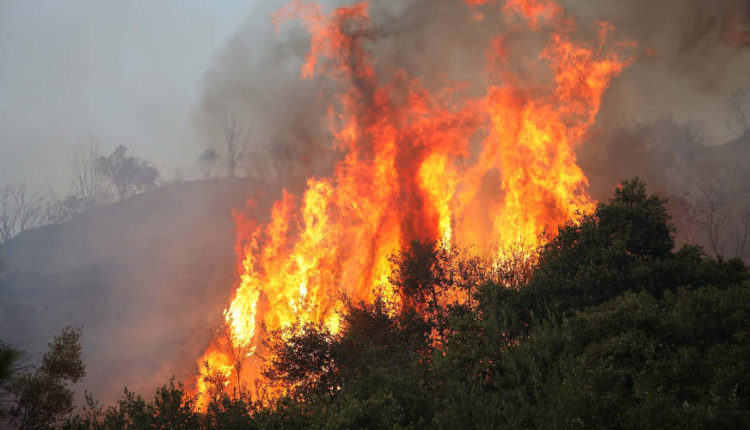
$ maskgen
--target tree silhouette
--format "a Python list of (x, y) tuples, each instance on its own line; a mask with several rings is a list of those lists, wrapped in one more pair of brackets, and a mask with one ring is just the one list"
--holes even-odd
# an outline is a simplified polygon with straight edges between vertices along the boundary
[(150, 190), (156, 187), (160, 175), (158, 170), (147, 161), (136, 156), (128, 154), (128, 149), (123, 146), (118, 146), (113, 153), (106, 157), (100, 156), (96, 162), (98, 170), (111, 181), (117, 192), (119, 199), (122, 200), (135, 194)]
[(246, 139), (245, 131), (239, 124), (234, 116), (227, 114), (223, 116), (222, 127), (226, 148), (227, 174), (231, 177), (235, 177), (236, 173), (237, 165), (245, 149)]
[(26, 371), (19, 369), (12, 374), (0, 388), (3, 401), (11, 405), (3, 414), (21, 429), (32, 429), (49, 428), (61, 423), (64, 416), (74, 410), (73, 391), (66, 387), (68, 383), (75, 383), (86, 375), (81, 352), (81, 337), (82, 333), (80, 328), (67, 327), (50, 342), (48, 351), (43, 354), (40, 367), (28, 366)]

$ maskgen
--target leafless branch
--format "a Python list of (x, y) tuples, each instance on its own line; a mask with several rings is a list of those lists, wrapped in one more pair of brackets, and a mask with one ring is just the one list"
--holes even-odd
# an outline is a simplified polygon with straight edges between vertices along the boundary
[(731, 216), (734, 202), (727, 194), (726, 187), (713, 182), (708, 181), (698, 186), (700, 193), (695, 205), (698, 209), (700, 218), (706, 233), (710, 249), (714, 254), (719, 255), (723, 254), (724, 244), (725, 246), (724, 237), (728, 221)]
[(237, 164), (244, 151), (246, 142), (246, 132), (243, 127), (241, 127), (234, 116), (227, 114), (223, 118), (222, 125), (227, 153), (227, 165), (228, 175), (235, 178), (236, 174)]
[(84, 210), (86, 210), (109, 200), (109, 194), (102, 173), (96, 164), (99, 157), (99, 144), (96, 140), (91, 139), (88, 145), (77, 148), (74, 154), (72, 162), (73, 186), (73, 195), (80, 199)]
[(42, 199), (36, 194), (30, 191), (25, 184), (13, 184), (3, 187), (0, 191), (0, 242), (4, 242), (11, 239), (18, 234), (31, 228), (39, 226), (43, 220)]

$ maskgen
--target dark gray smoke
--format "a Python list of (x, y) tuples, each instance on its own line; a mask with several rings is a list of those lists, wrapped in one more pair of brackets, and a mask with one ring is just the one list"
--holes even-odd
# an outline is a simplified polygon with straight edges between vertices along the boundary
[(750, 2), (744, 0), (698, 1), (662, 0), (650, 1), (605, 2), (567, 1), (582, 20), (607, 19), (615, 23), (621, 36), (634, 40), (646, 52), (615, 81), (608, 92), (599, 119), (599, 126), (604, 129), (645, 123), (670, 115), (679, 123), (699, 122), (703, 125), (706, 144), (721, 144), (738, 136), (742, 131), (734, 124), (730, 124), (733, 113), (727, 103), (733, 92), (750, 86), (750, 48), (748, 37), (750, 33)]
[[(701, 122), (706, 144), (720, 144), (738, 135), (727, 123), (731, 113), (726, 103), (733, 91), (750, 85), (750, 51), (747, 40), (750, 29), (750, 2), (739, 0), (708, 2), (699, 0), (607, 1), (563, 0), (567, 12), (576, 17), (583, 32), (595, 21), (605, 20), (615, 23), (618, 40), (632, 40), (638, 44), (638, 58), (613, 84), (607, 94), (598, 122), (601, 131), (631, 126), (637, 128), (656, 119), (671, 116), (678, 123)], [(195, 124), (208, 144), (222, 149), (221, 117), (236, 116), (248, 131), (249, 145), (244, 162), (249, 174), (264, 177), (286, 177), (293, 173), (302, 176), (324, 172), (332, 160), (325, 120), (326, 100), (336, 86), (326, 78), (298, 79), (300, 66), (309, 47), (307, 34), (298, 22), (288, 22), (276, 35), (269, 16), (286, 2), (264, 2), (253, 14), (227, 45), (218, 62), (206, 79), (202, 101), (195, 114)], [(481, 21), (473, 20), (474, 12), (461, 1), (441, 2), (414, 0), (408, 2), (378, 1), (371, 8), (373, 27), (367, 46), (374, 55), (377, 67), (406, 70), (426, 87), (449, 80), (484, 83), (487, 71), (485, 54), (493, 37), (508, 27), (495, 8), (478, 8), (486, 17)], [(519, 45), (524, 47), (543, 42), (543, 35)], [(325, 9), (330, 12), (334, 3), (328, 2)], [(590, 149), (583, 145), (582, 154)], [(600, 153), (603, 148), (591, 148)]]
[[(576, 18), (580, 33), (590, 32), (595, 21), (609, 21), (616, 26), (615, 40), (635, 43), (634, 61), (613, 83), (605, 95), (596, 124), (577, 150), (581, 164), (590, 180), (590, 193), (597, 199), (607, 198), (617, 182), (637, 174), (655, 190), (696, 209), (706, 204), (704, 188), (722, 188), (722, 207), (731, 207), (725, 240), (739, 235), (750, 176), (714, 161), (718, 159), (742, 159), (747, 151), (742, 143), (716, 148), (741, 136), (750, 126), (750, 0), (644, 0), (624, 1), (560, 0), (568, 15)], [(287, 22), (276, 35), (268, 17), (285, 2), (269, 2), (260, 7), (229, 43), (206, 82), (202, 104), (196, 112), (195, 123), (208, 143), (222, 147), (221, 118), (229, 113), (238, 116), (251, 132), (245, 167), (252, 176), (299, 183), (309, 176), (328, 172), (337, 154), (326, 146), (331, 140), (326, 129), (325, 108), (337, 86), (325, 77), (300, 81), (299, 68), (309, 48), (307, 35), (299, 23)], [(469, 8), (461, 1), (375, 1), (371, 8), (372, 26), (366, 44), (379, 70), (405, 70), (428, 88), (438, 88), (450, 80), (468, 84), (467, 95), (480, 95), (488, 76), (486, 53), (494, 36), (505, 32), (510, 59), (524, 57), (543, 46), (546, 33), (513, 32), (513, 26), (492, 7)], [(736, 246), (710, 246), (705, 234), (685, 234), (685, 241), (696, 241), (715, 251), (746, 256), (750, 250), (739, 252)], [(515, 73), (535, 81), (541, 67), (510, 60)], [(688, 224), (701, 224), (707, 229), (704, 212), (682, 223), (685, 232)], [(480, 22), (473, 18), (477, 11), (485, 16)], [(716, 151), (736, 154), (716, 156)], [(330, 12), (335, 2), (329, 2), (326, 9)]]

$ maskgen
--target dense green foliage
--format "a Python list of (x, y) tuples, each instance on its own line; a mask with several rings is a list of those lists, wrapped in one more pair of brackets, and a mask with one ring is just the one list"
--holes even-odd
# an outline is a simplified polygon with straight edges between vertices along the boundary
[[(404, 305), (396, 311), (383, 302), (347, 304), (340, 333), (334, 334), (319, 326), (290, 327), (272, 334), (267, 342), (270, 353), (264, 372), (267, 390), (284, 390), (281, 397), (221, 395), (205, 412), (195, 412), (182, 387), (171, 382), (158, 390), (153, 401), (146, 401), (126, 390), (122, 400), (105, 410), (88, 396), (86, 408), (66, 424), (72, 429), (202, 428), (243, 429), (286, 428), (397, 428), (750, 428), (750, 276), (742, 261), (708, 257), (698, 247), (685, 247), (675, 252), (665, 201), (649, 194), (639, 180), (624, 183), (609, 202), (599, 204), (595, 212), (560, 228), (557, 236), (541, 249), (535, 266), (527, 272), (522, 263), (494, 276), (483, 276), (476, 260), (455, 262), (433, 242), (417, 242), (393, 258), (397, 265), (391, 280), (404, 297)], [(453, 302), (444, 300), (444, 293), (459, 290), (468, 300)]]
[(85, 374), (81, 351), (81, 330), (77, 328), (67, 327), (49, 343), (49, 350), (43, 354), (40, 366), (20, 365), (22, 357), (20, 353), (0, 343), (0, 420), (7, 420), (22, 429), (46, 429), (62, 423), (66, 416), (74, 410), (73, 393), (66, 384), (78, 382)]

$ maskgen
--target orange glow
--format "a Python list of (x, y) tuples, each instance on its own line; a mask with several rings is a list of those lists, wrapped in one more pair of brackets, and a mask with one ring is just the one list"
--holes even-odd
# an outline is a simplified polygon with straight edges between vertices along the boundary
[(538, 29), (541, 21), (545, 19), (550, 19), (559, 16), (562, 12), (560, 6), (555, 2), (551, 0), (507, 0), (502, 10), (508, 15), (516, 15), (521, 17), (528, 21), (530, 27), (534, 30)]
[[(581, 41), (559, 5), (547, 0), (509, 0), (498, 10), (493, 0), (465, 0), (469, 7), (492, 8), (503, 17), (520, 16), (526, 28), (533, 32), (549, 30), (546, 47), (533, 61), (547, 77), (518, 76), (508, 67), (503, 35), (488, 44), (489, 76), (503, 76), (502, 81), (482, 83), (486, 94), (479, 98), (464, 97), (449, 81), (443, 91), (430, 91), (403, 71), (376, 72), (377, 58), (364, 46), (370, 23), (367, 2), (338, 8), (326, 16), (319, 5), (296, 0), (273, 16), (277, 28), (289, 19), (300, 19), (311, 36), (310, 51), (301, 70), (302, 79), (335, 79), (346, 88), (332, 99), (328, 109), (333, 148), (343, 153), (332, 177), (309, 178), (304, 196), (297, 198), (286, 192), (273, 208), (270, 222), (265, 226), (238, 214), (239, 283), (224, 316), (233, 342), (246, 356), (262, 355), (264, 333), (299, 322), (322, 323), (336, 333), (343, 296), (371, 301), (378, 294), (394, 306), (401, 302), (388, 279), (393, 267), (389, 257), (414, 239), (438, 240), (447, 251), (453, 246), (491, 245), (498, 265), (508, 249), (531, 249), (539, 245), (541, 234), (591, 209), (594, 204), (586, 192), (587, 179), (576, 163), (575, 149), (594, 122), (605, 89), (629, 61), (609, 42), (614, 28), (603, 22), (594, 27), (594, 41)], [(201, 357), (234, 386), (232, 359), (215, 344)], [(196, 388), (205, 403), (206, 372), (199, 375)], [(243, 379), (258, 374), (257, 363), (243, 369)]]

